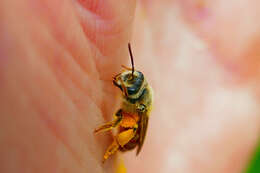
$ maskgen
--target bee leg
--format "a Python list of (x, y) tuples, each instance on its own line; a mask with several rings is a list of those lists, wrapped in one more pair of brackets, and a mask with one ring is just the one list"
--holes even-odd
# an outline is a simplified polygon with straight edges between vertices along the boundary
[(95, 133), (108, 131), (114, 128), (121, 122), (122, 118), (122, 111), (120, 108), (120, 111), (119, 109), (115, 115), (115, 119), (112, 121), (104, 124), (95, 129), (94, 132)]
[(103, 163), (108, 159), (110, 155), (114, 154), (119, 148), (119, 146), (123, 147), (126, 144), (134, 137), (136, 133), (137, 125), (134, 126), (136, 127), (127, 130), (120, 133), (116, 136), (115, 137), (113, 142), (107, 149), (104, 155), (103, 159)]
[(120, 133), (116, 136), (116, 139), (119, 145), (122, 147), (125, 145), (135, 136), (137, 128), (137, 123), (133, 128), (126, 130)]
[(109, 156), (113, 154), (118, 150), (119, 146), (119, 145), (116, 139), (114, 139), (113, 143), (108, 147), (104, 155), (102, 163), (103, 162), (104, 163), (109, 157)]
[(124, 65), (122, 65), (120, 66), (126, 70), (131, 71), (132, 71), (132, 68), (128, 67)]

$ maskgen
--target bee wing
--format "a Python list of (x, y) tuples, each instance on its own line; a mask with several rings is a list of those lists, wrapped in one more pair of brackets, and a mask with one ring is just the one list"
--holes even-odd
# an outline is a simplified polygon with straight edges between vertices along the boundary
[(140, 132), (139, 136), (140, 136), (139, 138), (137, 151), (136, 155), (138, 155), (142, 148), (145, 138), (148, 125), (149, 118), (147, 113), (142, 113), (140, 117), (141, 117), (139, 127), (140, 125), (139, 129), (140, 127)]

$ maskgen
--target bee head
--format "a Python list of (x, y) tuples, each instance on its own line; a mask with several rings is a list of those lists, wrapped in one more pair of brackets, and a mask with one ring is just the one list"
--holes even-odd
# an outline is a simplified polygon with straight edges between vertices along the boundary
[(134, 71), (134, 73), (131, 72), (133, 71), (125, 71), (115, 76), (113, 81), (114, 85), (118, 87), (123, 93), (126, 97), (133, 98), (137, 98), (141, 95), (142, 91), (145, 86), (145, 84), (144, 75), (139, 71)]
[(134, 68), (134, 64), (132, 52), (130, 43), (128, 43), (128, 48), (131, 60), (132, 68), (128, 68), (124, 66), (122, 67), (125, 68), (125, 71), (115, 76), (113, 80), (114, 85), (121, 89), (122, 93), (123, 91), (124, 96), (132, 99), (136, 99), (139, 98), (142, 93), (144, 86), (145, 88), (146, 83), (144, 79), (144, 75), (139, 71), (136, 71)]

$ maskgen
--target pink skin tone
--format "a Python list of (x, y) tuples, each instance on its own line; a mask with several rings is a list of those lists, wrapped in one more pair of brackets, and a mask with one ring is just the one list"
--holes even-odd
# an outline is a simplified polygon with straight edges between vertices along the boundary
[[(116, 1), (72, 0), (59, 1), (55, 0), (38, 1), (28, 0), (2, 0), (0, 4), (0, 103), (0, 154), (0, 172), (109, 172), (114, 172), (116, 164), (117, 156), (124, 158), (128, 172), (170, 173), (174, 172), (183, 173), (191, 172), (196, 173), (239, 173), (245, 168), (260, 135), (259, 96), (259, 71), (259, 24), (258, 20), (259, 2), (242, 0), (237, 3), (223, 0), (217, 1), (147, 1), (137, 2), (133, 0)], [(112, 135), (109, 133), (94, 135), (92, 130), (100, 124), (111, 119), (113, 112), (118, 108), (120, 91), (112, 85), (111, 78), (121, 70), (120, 64), (130, 64), (126, 44), (131, 41), (135, 59), (136, 68), (143, 71), (155, 92), (155, 101), (147, 136), (143, 149), (139, 156), (135, 158), (135, 152), (129, 152), (111, 157), (104, 165), (101, 161), (105, 150), (112, 140)]]

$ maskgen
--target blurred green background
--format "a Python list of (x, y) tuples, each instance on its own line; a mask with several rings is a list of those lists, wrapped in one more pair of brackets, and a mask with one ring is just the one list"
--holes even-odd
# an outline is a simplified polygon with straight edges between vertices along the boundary
[(260, 143), (259, 141), (258, 146), (249, 165), (246, 171), (246, 173), (260, 173)]

